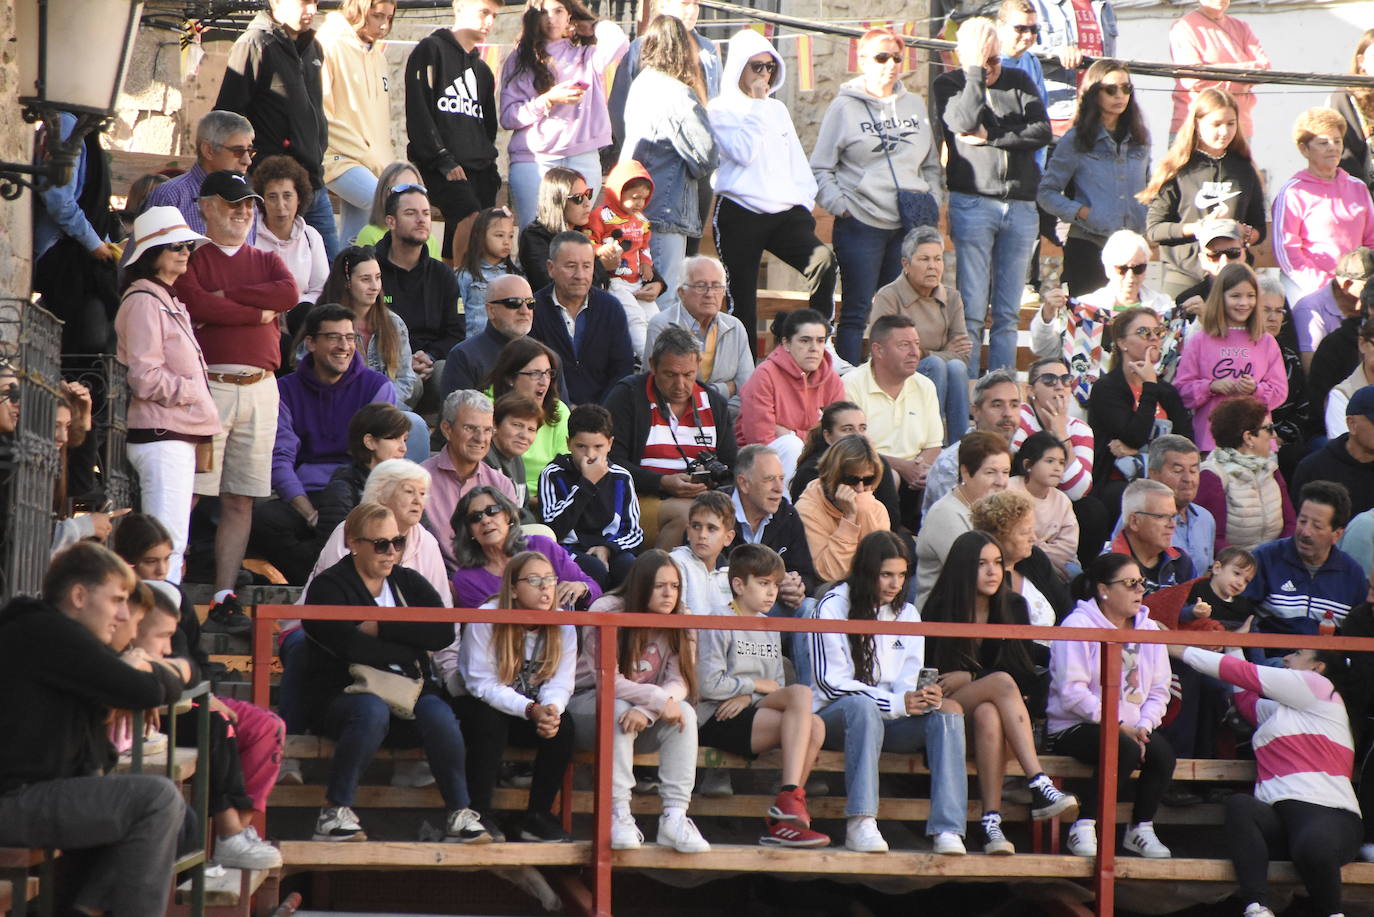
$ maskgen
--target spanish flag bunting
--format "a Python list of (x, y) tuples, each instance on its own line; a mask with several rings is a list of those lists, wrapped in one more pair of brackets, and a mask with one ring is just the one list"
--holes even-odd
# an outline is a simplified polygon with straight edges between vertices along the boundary
[(802, 91), (806, 92), (815, 90), (815, 82), (813, 48), (813, 36), (808, 34), (797, 35), (796, 42), (798, 87)]

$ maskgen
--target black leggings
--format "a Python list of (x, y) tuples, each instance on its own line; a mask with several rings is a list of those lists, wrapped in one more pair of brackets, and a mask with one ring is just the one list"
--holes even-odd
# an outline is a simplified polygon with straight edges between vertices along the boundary
[(1258, 902), (1267, 906), (1268, 866), (1271, 859), (1291, 859), (1308, 892), (1315, 913), (1323, 916), (1342, 912), (1341, 866), (1355, 860), (1363, 832), (1361, 818), (1353, 812), (1296, 800), (1282, 800), (1270, 805), (1246, 794), (1235, 794), (1225, 800), (1225, 825), (1230, 855), (1236, 875), (1240, 899), (1243, 903)]
[[(1132, 784), (1132, 762), (1138, 762), (1139, 776), (1135, 781), (1131, 824), (1152, 821), (1173, 775), (1176, 757), (1173, 747), (1160, 732), (1153, 733), (1146, 745), (1144, 759), (1140, 760), (1140, 751), (1134, 740), (1118, 730), (1117, 794), (1120, 799)], [(1053, 738), (1053, 751), (1069, 756), (1083, 763), (1097, 765), (1100, 741), (1100, 726), (1096, 724), (1080, 724), (1060, 733)], [(1085, 793), (1079, 793), (1081, 818), (1094, 818), (1097, 794), (1091, 785)]]
[(484, 815), (490, 813), (492, 795), (498, 779), (500, 766), (507, 743), (536, 750), (528, 811), (550, 813), (574, 750), (574, 725), (571, 716), (565, 712), (561, 718), (559, 732), (551, 739), (539, 738), (531, 721), (504, 713), (470, 695), (454, 699), (454, 706), (460, 720), (466, 747), (466, 774), (472, 807)]

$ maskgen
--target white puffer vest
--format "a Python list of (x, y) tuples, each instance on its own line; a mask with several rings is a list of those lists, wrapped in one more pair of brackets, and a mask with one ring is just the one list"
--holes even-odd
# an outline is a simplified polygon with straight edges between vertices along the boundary
[(1257, 472), (1234, 461), (1226, 461), (1221, 456), (1221, 449), (1212, 452), (1202, 464), (1202, 471), (1210, 470), (1220, 478), (1226, 497), (1226, 540), (1229, 545), (1249, 549), (1279, 536), (1283, 528), (1282, 496), (1279, 484), (1274, 475), (1277, 465), (1276, 457), (1270, 456), (1262, 470)]

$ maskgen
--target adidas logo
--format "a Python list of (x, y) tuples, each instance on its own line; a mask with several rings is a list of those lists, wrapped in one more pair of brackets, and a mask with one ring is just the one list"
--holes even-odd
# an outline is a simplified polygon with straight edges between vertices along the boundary
[(892, 645), (892, 649), (904, 649), (904, 645), (902, 642), (900, 637), (897, 637), (894, 641)]
[(1288, 580), (1283, 583), (1280, 587), (1280, 591), (1287, 592), (1295, 592), (1296, 588), (1292, 581)]
[(445, 88), (444, 93), (436, 103), (438, 110), (445, 113), (458, 114), (480, 119), (483, 117), (483, 109), (479, 100), (475, 74), (472, 70), (466, 70), (463, 75), (455, 79), (452, 84)]

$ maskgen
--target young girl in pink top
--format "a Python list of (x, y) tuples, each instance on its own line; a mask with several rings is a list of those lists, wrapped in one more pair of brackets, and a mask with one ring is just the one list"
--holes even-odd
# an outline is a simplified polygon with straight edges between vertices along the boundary
[(1174, 383), (1187, 407), (1193, 411), (1194, 430), (1198, 447), (1206, 453), (1215, 447), (1208, 423), (1212, 410), (1225, 398), (1251, 394), (1272, 410), (1283, 403), (1287, 396), (1287, 376), (1277, 341), (1264, 331), (1263, 318), (1257, 306), (1258, 282), (1253, 270), (1243, 263), (1233, 263), (1224, 268), (1217, 277), (1201, 315), (1201, 328), (1185, 340)]

